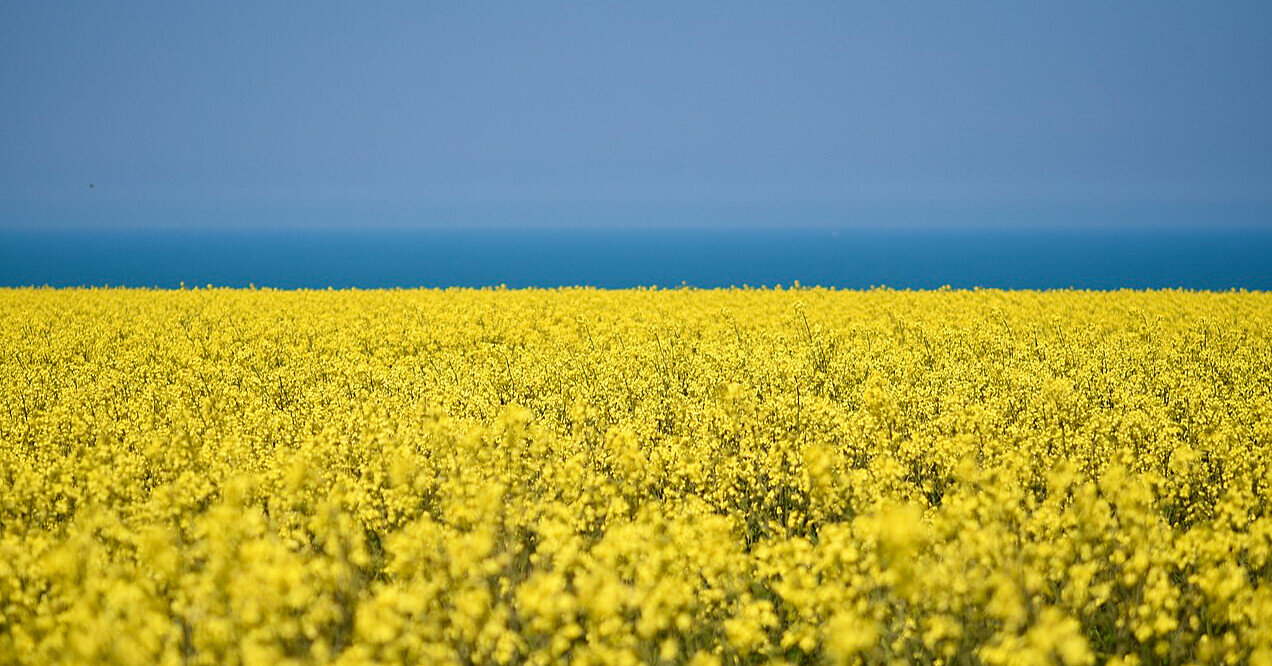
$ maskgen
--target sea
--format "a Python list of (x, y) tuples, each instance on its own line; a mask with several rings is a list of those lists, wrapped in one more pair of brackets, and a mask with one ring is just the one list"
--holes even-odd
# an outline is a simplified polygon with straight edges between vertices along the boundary
[(458, 287), (560, 287), (564, 286), (695, 288), (820, 286), (844, 289), (893, 288), (1114, 289), (1272, 290), (1272, 229), (1182, 230), (1018, 230), (704, 229), (516, 229), (512, 229), (134, 230), (0, 230), (0, 286), (109, 287), (253, 286), (292, 289)]

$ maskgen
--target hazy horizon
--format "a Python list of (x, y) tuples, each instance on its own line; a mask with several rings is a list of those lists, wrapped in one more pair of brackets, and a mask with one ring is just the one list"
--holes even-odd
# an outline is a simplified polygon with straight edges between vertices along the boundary
[(0, 163), (0, 229), (251, 228), (1051, 228), (1270, 228), (1272, 216), (1272, 6), (1261, 3), (990, 3), (957, 6), (934, 3), (806, 3), (777, 5), (553, 3), (339, 5), (8, 3), (0, 8), (0, 121), (6, 140)]

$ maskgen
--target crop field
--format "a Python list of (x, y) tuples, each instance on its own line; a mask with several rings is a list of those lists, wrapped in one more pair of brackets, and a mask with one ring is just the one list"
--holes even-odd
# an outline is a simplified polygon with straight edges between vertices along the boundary
[(600, 664), (919, 663), (923, 664), (1272, 663), (1272, 294), (1184, 292), (841, 291), (802, 289), (273, 291), (267, 290), (0, 290), (0, 663), (167, 664)]

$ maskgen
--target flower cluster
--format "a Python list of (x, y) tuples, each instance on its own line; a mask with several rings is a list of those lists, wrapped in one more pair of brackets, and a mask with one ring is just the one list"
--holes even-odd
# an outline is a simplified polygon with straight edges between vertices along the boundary
[(343, 664), (455, 663), (752, 664), (762, 663), (1272, 664), (1272, 295), (1258, 293), (752, 290), (454, 290), (356, 291), (0, 289), (0, 663)]

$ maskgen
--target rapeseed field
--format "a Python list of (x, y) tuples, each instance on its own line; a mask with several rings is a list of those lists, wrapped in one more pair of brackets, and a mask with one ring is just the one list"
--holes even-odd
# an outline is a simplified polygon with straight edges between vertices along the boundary
[(0, 664), (79, 664), (727, 664), (800, 663), (1043, 664), (1272, 663), (1272, 295), (1264, 293), (752, 290), (453, 290), (357, 291), (0, 289)]

